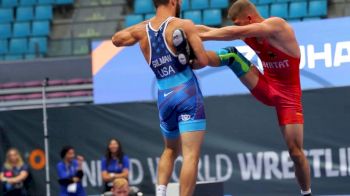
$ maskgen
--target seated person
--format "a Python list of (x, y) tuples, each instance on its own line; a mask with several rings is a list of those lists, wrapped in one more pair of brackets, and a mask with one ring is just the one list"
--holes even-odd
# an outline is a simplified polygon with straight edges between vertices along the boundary
[(0, 180), (2, 181), (3, 189), (3, 194), (0, 194), (0, 195), (9, 196), (26, 196), (27, 194), (26, 190), (24, 186), (25, 181), (28, 177), (28, 167), (24, 162), (22, 157), (17, 149), (13, 148), (12, 148), (7, 151), (6, 158), (5, 162), (0, 172)]
[(106, 151), (105, 157), (102, 158), (101, 164), (102, 174), (102, 178), (105, 183), (105, 188), (104, 192), (106, 192), (110, 191), (113, 185), (114, 180), (120, 178), (128, 179), (129, 164), (129, 160), (127, 156), (125, 155), (124, 154), (121, 143), (116, 139), (111, 139), (108, 144)]
[(129, 194), (129, 186), (128, 181), (124, 178), (118, 178), (113, 181), (113, 186), (111, 190), (113, 194), (111, 195), (116, 196), (128, 196)]
[(59, 179), (60, 189), (60, 196), (86, 196), (86, 194), (84, 190), (82, 185), (81, 180), (83, 176), (82, 166), (84, 159), (82, 156), (79, 156), (75, 157), (75, 151), (73, 147), (69, 146), (64, 146), (61, 151), (61, 155), (62, 161), (57, 164), (57, 170)]

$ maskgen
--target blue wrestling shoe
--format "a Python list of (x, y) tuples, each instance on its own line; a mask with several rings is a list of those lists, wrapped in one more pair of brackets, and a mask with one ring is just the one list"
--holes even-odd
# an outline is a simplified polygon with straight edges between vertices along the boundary
[(183, 30), (181, 29), (176, 29), (173, 33), (173, 44), (176, 50), (178, 57), (179, 62), (183, 65), (187, 65), (192, 63), (191, 62), (195, 57), (194, 53), (192, 48), (188, 42), (185, 34)]
[(227, 48), (223, 48), (218, 52), (217, 53), (220, 58), (221, 62), (222, 65), (231, 66), (236, 60), (237, 54), (239, 54), (238, 50), (234, 47), (225, 47)]
[(249, 60), (242, 55), (235, 47), (225, 47), (227, 48), (223, 48), (218, 51), (217, 52), (218, 58), (219, 56), (221, 62), (221, 66), (227, 66), (239, 77), (243, 76), (244, 75), (249, 71), (252, 64)]

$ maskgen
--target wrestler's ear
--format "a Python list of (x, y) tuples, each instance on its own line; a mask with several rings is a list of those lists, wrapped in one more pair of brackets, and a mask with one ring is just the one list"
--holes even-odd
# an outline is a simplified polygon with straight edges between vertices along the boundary
[(252, 22), (252, 18), (249, 14), (247, 17), (247, 18), (249, 22), (250, 25)]

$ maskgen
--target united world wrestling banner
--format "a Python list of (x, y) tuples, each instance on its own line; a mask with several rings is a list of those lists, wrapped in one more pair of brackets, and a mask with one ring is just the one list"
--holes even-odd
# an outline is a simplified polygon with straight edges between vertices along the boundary
[[(208, 120), (208, 129), (202, 151), (198, 174), (198, 181), (224, 181), (225, 194), (237, 196), (291, 196), (298, 195), (299, 191), (293, 172), (293, 165), (289, 157), (279, 129), (274, 109), (260, 104), (250, 94), (241, 96), (213, 97), (205, 99), (206, 109)], [(163, 148), (162, 137), (159, 128), (158, 112), (155, 103), (131, 103), (122, 104), (57, 108), (48, 110), (48, 121), (50, 157), (51, 191), (54, 196), (58, 194), (58, 184), (55, 166), (60, 159), (59, 153), (62, 146), (68, 144), (73, 145), (78, 153), (85, 157), (83, 168), (85, 175), (83, 179), (83, 184), (89, 195), (96, 195), (102, 193), (102, 186), (100, 160), (104, 153), (109, 138), (115, 137), (121, 140), (126, 154), (131, 158), (130, 177), (130, 183), (139, 187), (148, 195), (153, 195), (157, 164)], [(333, 195), (350, 194), (350, 131), (350, 126), (348, 122), (350, 118), (350, 88), (344, 88), (306, 91), (303, 99), (305, 115), (305, 152), (310, 162), (312, 181), (312, 188), (315, 195)], [(31, 195), (40, 196), (45, 195), (45, 177), (44, 173), (45, 159), (43, 152), (44, 141), (42, 123), (42, 110), (27, 110), (25, 111), (16, 111), (0, 112), (0, 161), (3, 162), (6, 149), (11, 146), (17, 147), (24, 154), (26, 162), (30, 165), (31, 180), (29, 184)], [(182, 161), (180, 157), (176, 162), (176, 168), (171, 177), (171, 181), (176, 182), (179, 178), (179, 170)]]
[[(312, 89), (345, 86), (350, 86), (350, 36), (349, 32), (350, 26), (350, 17), (343, 18), (298, 22), (291, 24), (295, 31), (297, 39), (300, 45), (301, 55), (301, 81), (303, 90)], [(94, 89), (94, 101), (99, 104), (106, 103), (144, 101), (156, 100), (156, 91), (155, 78), (141, 53), (138, 44), (132, 47), (122, 48), (115, 48), (109, 39), (105, 41), (97, 42), (92, 43), (93, 53), (92, 54), (93, 67)], [(200, 71), (196, 71), (204, 96), (244, 94), (248, 93), (247, 89), (243, 86), (229, 68), (207, 68)], [(250, 60), (261, 68), (261, 63), (252, 49), (241, 41), (233, 41), (231, 42), (205, 42), (205, 48), (208, 50), (217, 50), (224, 47), (231, 46), (235, 46)]]

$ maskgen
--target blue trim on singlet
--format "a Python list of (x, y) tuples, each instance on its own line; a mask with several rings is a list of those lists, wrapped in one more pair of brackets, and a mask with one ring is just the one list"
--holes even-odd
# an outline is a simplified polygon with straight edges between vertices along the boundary
[(154, 73), (156, 77), (159, 90), (164, 90), (168, 89), (173, 88), (187, 82), (193, 78), (194, 74), (192, 70), (189, 65), (182, 65), (179, 61), (177, 57), (169, 48), (166, 41), (165, 36), (166, 29), (168, 24), (174, 17), (169, 17), (161, 24), (158, 30), (153, 29), (150, 22), (146, 26), (147, 34), (149, 42), (150, 48), (150, 52), (149, 65)]
[(189, 121), (183, 121), (179, 123), (179, 127), (180, 133), (183, 133), (197, 131), (202, 131), (206, 129), (206, 120), (193, 120)]
[(167, 78), (161, 79), (157, 79), (158, 88), (161, 90), (163, 90), (173, 88), (187, 82), (191, 79), (192, 79), (194, 74), (191, 68), (189, 67), (188, 66), (185, 70), (175, 75), (171, 76)]

